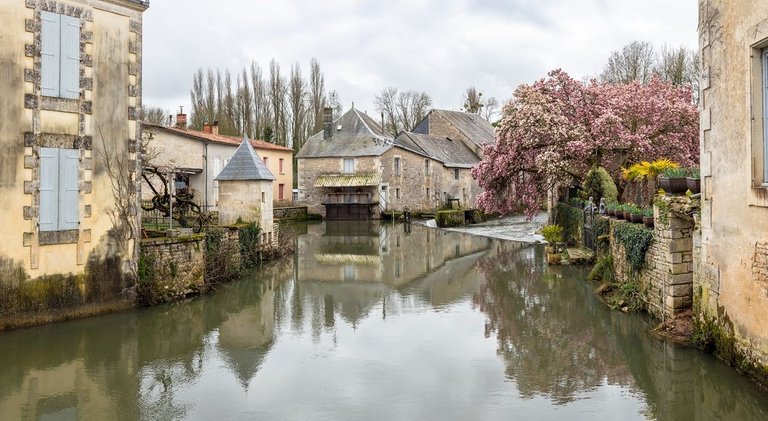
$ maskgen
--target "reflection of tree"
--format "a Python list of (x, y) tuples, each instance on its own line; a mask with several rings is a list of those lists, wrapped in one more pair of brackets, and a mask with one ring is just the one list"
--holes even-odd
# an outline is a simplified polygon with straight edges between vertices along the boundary
[(597, 316), (584, 305), (589, 301), (578, 296), (584, 294), (583, 286), (569, 282), (571, 278), (577, 278), (570, 268), (561, 268), (563, 273), (558, 273), (551, 269), (547, 271), (539, 247), (499, 252), (484, 258), (478, 265), (486, 280), (474, 302), (488, 315), (486, 335), (496, 334), (499, 345), (498, 352), (506, 364), (506, 375), (516, 382), (521, 395), (528, 398), (538, 395), (548, 396), (560, 405), (575, 400), (580, 393), (596, 389), (605, 379), (610, 383), (629, 384), (631, 377), (626, 371), (609, 331)]

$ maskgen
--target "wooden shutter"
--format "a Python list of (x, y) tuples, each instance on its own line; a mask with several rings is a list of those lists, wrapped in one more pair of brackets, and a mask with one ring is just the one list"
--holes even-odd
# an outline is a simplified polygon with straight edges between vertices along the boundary
[(80, 82), (80, 19), (69, 16), (61, 16), (61, 49), (60, 96), (63, 98), (74, 99), (78, 99), (80, 95), (79, 80)]
[(77, 149), (60, 149), (59, 197), (59, 230), (71, 230), (78, 229), (79, 225), (79, 159), (80, 151)]
[(60, 73), (61, 41), (60, 37), (61, 15), (43, 11), (41, 15), (42, 24), (41, 29), (41, 80), (42, 96), (58, 97), (60, 90)]
[(54, 231), (58, 230), (58, 202), (59, 180), (59, 150), (52, 148), (40, 148), (40, 181), (39, 194), (40, 198), (39, 205), (39, 229), (42, 231)]

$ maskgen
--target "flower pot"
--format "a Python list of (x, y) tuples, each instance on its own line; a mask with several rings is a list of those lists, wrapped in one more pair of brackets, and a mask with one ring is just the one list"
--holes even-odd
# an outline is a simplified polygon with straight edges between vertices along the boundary
[(606, 214), (609, 216), (613, 216), (614, 214), (614, 210), (612, 209), (606, 209)]
[(554, 254), (555, 252), (555, 247), (549, 245), (547, 246), (546, 246), (545, 250), (547, 254)]
[(629, 221), (631, 221), (631, 213), (628, 211), (623, 211), (623, 212), (622, 216), (624, 220)]
[(643, 222), (647, 227), (652, 228), (654, 227), (654, 217), (651, 217), (643, 216), (642, 219)]
[(693, 178), (689, 177), (686, 179), (687, 185), (687, 190), (690, 190), (692, 194), (696, 194), (700, 193), (700, 179), (698, 178)]
[(547, 262), (550, 264), (560, 264), (561, 262), (562, 257), (560, 254), (556, 253), (548, 253), (547, 256)]
[(630, 215), (631, 219), (631, 222), (634, 223), (643, 223), (643, 215), (641, 214), (632, 214)]
[(688, 189), (687, 178), (683, 177), (677, 177), (673, 178), (665, 177), (659, 177), (659, 187), (669, 194), (684, 194)]

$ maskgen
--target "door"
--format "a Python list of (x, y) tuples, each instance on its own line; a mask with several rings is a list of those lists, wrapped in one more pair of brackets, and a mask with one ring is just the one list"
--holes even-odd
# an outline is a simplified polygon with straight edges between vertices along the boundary
[(381, 209), (386, 211), (387, 207), (387, 202), (388, 186), (386, 185), (382, 185), (381, 188), (381, 195), (380, 193), (381, 201)]

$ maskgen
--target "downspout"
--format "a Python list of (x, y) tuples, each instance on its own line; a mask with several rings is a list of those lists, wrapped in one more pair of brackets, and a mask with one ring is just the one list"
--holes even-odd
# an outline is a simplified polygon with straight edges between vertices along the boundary
[(209, 177), (208, 170), (208, 141), (204, 141), (204, 171), (205, 175), (204, 192), (205, 200), (204, 198), (205, 210), (206, 212), (209, 211), (208, 192)]

